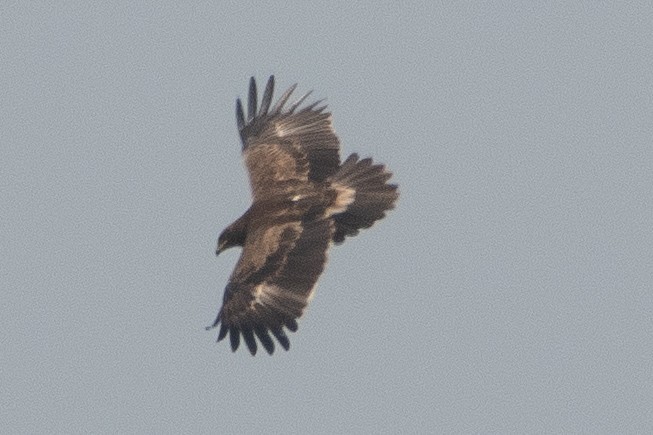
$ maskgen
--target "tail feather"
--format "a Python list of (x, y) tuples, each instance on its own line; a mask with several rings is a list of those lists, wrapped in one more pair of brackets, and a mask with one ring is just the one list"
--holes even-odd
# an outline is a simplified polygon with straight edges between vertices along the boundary
[(354, 201), (348, 205), (345, 211), (334, 215), (336, 228), (333, 237), (333, 241), (338, 244), (343, 242), (346, 236), (355, 236), (362, 229), (369, 228), (376, 221), (384, 217), (385, 212), (393, 208), (398, 196), (397, 185), (385, 183), (391, 178), (392, 174), (385, 170), (384, 165), (374, 164), (370, 158), (359, 160), (357, 154), (352, 154), (343, 163), (335, 174), (329, 179), (330, 183), (346, 187), (355, 191)]

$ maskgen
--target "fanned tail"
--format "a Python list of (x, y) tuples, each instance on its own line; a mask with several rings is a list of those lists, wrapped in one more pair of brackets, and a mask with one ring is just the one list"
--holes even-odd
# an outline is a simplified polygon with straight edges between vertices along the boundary
[(333, 215), (336, 229), (332, 238), (336, 244), (342, 243), (347, 236), (357, 235), (360, 229), (369, 228), (378, 220), (384, 217), (386, 211), (393, 209), (398, 196), (397, 185), (386, 183), (393, 175), (385, 169), (384, 165), (374, 164), (370, 158), (359, 160), (358, 154), (351, 154), (343, 163), (335, 174), (329, 178), (330, 183), (338, 190), (348, 189), (354, 191), (354, 200), (346, 206), (345, 211)]

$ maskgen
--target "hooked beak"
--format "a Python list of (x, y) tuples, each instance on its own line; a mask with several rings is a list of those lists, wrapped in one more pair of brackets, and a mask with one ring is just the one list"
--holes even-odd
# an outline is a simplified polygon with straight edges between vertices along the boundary
[(222, 243), (218, 243), (216, 250), (216, 256), (217, 256), (226, 249), (225, 244), (227, 243), (223, 242)]

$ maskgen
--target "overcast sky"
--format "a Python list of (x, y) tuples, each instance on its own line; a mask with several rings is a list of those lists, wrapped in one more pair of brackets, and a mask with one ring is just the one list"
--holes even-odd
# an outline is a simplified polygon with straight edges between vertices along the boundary
[[(304, 2), (36, 2), (0, 1), (0, 324), (3, 339), (0, 354), (0, 424), (8, 433), (396, 433), (653, 432), (653, 5), (618, 2)], [(244, 348), (235, 353), (203, 328), (213, 322), (239, 249), (214, 257), (217, 234), (244, 211), (251, 201), (234, 118), (235, 97), (245, 96), (250, 75), (262, 82), (275, 73), (279, 90), (297, 82), (299, 92), (314, 89), (314, 98), (327, 98), (345, 156), (354, 151), (388, 165), (402, 192), (396, 209), (375, 226), (330, 251), (330, 260), (288, 352), (252, 357)]]

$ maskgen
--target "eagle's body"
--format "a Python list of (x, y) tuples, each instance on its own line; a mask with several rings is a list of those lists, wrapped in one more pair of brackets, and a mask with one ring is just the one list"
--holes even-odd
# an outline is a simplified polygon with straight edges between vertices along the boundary
[(356, 154), (351, 155), (341, 164), (339, 156), (339, 142), (331, 125), (331, 115), (316, 103), (300, 108), (306, 94), (288, 108), (284, 107), (295, 87), (288, 89), (270, 109), (275, 78), (270, 76), (258, 111), (257, 91), (254, 79), (250, 81), (247, 119), (244, 114), (241, 102), (237, 101), (237, 119), (243, 145), (244, 160), (249, 173), (253, 202), (246, 213), (225, 229), (219, 237), (217, 254), (231, 246), (243, 246), (243, 251), (225, 290), (223, 305), (212, 327), (220, 326), (218, 342), (229, 333), (232, 350), (237, 350), (242, 335), (253, 356), (258, 348), (255, 335), (270, 355), (275, 350), (270, 332), (287, 351), (290, 343), (283, 329), (297, 331), (297, 321), (310, 299), (318, 277), (322, 272), (327, 259), (327, 251), (331, 242), (341, 243), (346, 236), (356, 235), (360, 229), (369, 227), (393, 207), (398, 195), (395, 185), (385, 183), (392, 175), (381, 165), (373, 165), (371, 159), (359, 160)]

